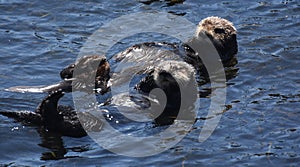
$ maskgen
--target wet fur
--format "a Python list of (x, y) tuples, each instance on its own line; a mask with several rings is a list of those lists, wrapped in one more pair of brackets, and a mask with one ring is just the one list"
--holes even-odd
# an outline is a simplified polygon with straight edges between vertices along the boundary
[[(2, 111), (0, 114), (8, 117), (13, 118), (18, 121), (38, 126), (44, 126), (45, 129), (52, 132), (58, 133), (65, 136), (78, 137), (82, 137), (87, 135), (85, 130), (98, 131), (102, 128), (102, 122), (92, 115), (86, 112), (76, 112), (72, 107), (68, 106), (58, 106), (58, 102), (60, 98), (64, 95), (62, 91), (55, 91), (48, 95), (40, 104), (37, 108), (35, 112), (26, 111), (12, 112), (6, 112)], [(78, 118), (79, 114), (82, 121), (87, 122), (83, 128)]]

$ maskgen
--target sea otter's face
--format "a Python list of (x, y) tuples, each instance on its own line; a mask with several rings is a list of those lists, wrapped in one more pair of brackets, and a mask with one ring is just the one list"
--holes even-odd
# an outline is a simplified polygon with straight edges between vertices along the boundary
[(233, 57), (237, 52), (237, 47), (236, 34), (237, 32), (235, 28), (231, 22), (225, 19), (224, 19), (217, 17), (210, 17), (203, 19), (198, 25), (196, 34), (197, 36), (201, 36), (203, 34), (207, 35), (210, 38), (217, 50), (220, 55), (222, 60), (225, 61)]
[(157, 86), (164, 90), (168, 90), (173, 88), (179, 86), (182, 88), (186, 88), (193, 80), (194, 70), (190, 65), (184, 62), (176, 61), (167, 61), (163, 63), (160, 63), (154, 70), (153, 74), (153, 78)]
[(94, 83), (96, 89), (100, 88), (101, 89), (100, 93), (106, 93), (108, 89), (108, 81), (110, 78), (110, 74), (109, 76), (110, 70), (110, 66), (109, 64), (104, 56), (94, 55), (87, 55), (89, 56), (85, 56), (78, 60), (79, 61), (75, 64), (75, 68), (73, 77), (77, 79), (79, 84), (78, 85), (92, 86)]
[(106, 59), (102, 59), (98, 67), (96, 74), (95, 82), (96, 88), (100, 88), (101, 90), (101, 92), (99, 93), (103, 94), (107, 92), (108, 90), (109, 92), (110, 84), (109, 86), (108, 82), (110, 78), (110, 74), (109, 76), (110, 70), (110, 66)]
[(151, 107), (151, 115), (156, 117), (154, 121), (156, 125), (169, 125), (173, 123), (175, 119), (182, 120), (195, 120), (195, 106), (197, 99), (198, 95), (197, 84), (195, 78), (195, 69), (189, 64), (183, 61), (167, 60), (166, 61), (158, 62), (155, 66), (148, 70), (145, 77), (135, 87), (140, 93), (144, 94), (149, 95), (149, 99), (155, 103), (150, 102)]
[(96, 73), (96, 81), (99, 78), (103, 78), (101, 79), (106, 81), (111, 77), (109, 76), (110, 70), (110, 66), (106, 59), (103, 59), (101, 60)]

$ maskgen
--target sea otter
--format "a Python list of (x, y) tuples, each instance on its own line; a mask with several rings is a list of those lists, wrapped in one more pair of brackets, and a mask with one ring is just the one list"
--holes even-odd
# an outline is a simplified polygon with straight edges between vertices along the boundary
[(236, 29), (233, 24), (233, 23), (225, 19), (218, 17), (211, 16), (213, 17), (208, 17), (202, 20), (199, 24), (196, 31), (196, 36), (201, 36), (199, 35), (204, 34), (208, 36), (217, 50), (221, 59), (223, 63), (225, 63), (229, 61), (237, 54), (238, 50), (237, 37), (237, 33)]
[[(135, 52), (135, 54), (143, 54), (146, 56), (151, 48), (155, 48), (168, 50), (173, 52), (180, 56), (183, 60), (193, 65), (196, 69), (200, 69), (203, 65), (199, 55), (202, 53), (197, 53), (188, 45), (191, 41), (199, 39), (199, 40), (203, 40), (202, 36), (204, 35), (209, 38), (212, 43), (217, 51), (222, 62), (224, 66), (231, 66), (236, 64), (232, 64), (234, 58), (238, 51), (237, 38), (236, 39), (237, 32), (233, 24), (229, 21), (220, 17), (216, 17), (212, 16), (213, 17), (208, 17), (202, 20), (197, 27), (195, 35), (191, 40), (186, 43), (181, 44), (179, 43), (155, 42), (151, 42), (139, 44), (133, 46), (126, 49), (126, 50), (119, 53), (113, 57), (117, 62), (122, 60), (127, 57), (134, 58), (130, 52)], [(169, 59), (168, 57), (164, 57), (165, 59)]]
[[(132, 46), (112, 57), (115, 62), (112, 66), (113, 71), (121, 63), (126, 62), (130, 62), (133, 64), (144, 62), (148, 65), (155, 66), (158, 60), (179, 60), (184, 61), (192, 65), (196, 70), (199, 76), (197, 81), (200, 85), (209, 82), (209, 77), (225, 67), (226, 78), (229, 79), (233, 77), (232, 74), (233, 67), (237, 62), (236, 56), (238, 49), (236, 34), (237, 32), (233, 24), (225, 19), (217, 17), (207, 17), (200, 22), (198, 26), (194, 37), (185, 43), (152, 42), (148, 42)], [(206, 59), (217, 60), (222, 66), (220, 67), (215, 64), (209, 63), (205, 65), (202, 59)], [(157, 52), (156, 49), (170, 51), (175, 54), (157, 54), (152, 51)], [(206, 65), (217, 67), (209, 74), (208, 73)], [(198, 47), (197, 51), (193, 49)]]
[[(110, 77), (109, 72), (110, 74), (110, 66), (105, 57), (106, 56), (92, 55), (87, 55), (82, 57), (75, 63), (71, 64), (65, 68), (60, 72), (60, 77), (64, 80), (58, 83), (46, 86), (20, 86), (12, 87), (5, 90), (16, 92), (31, 92), (35, 93), (50, 92), (60, 90), (64, 92), (71, 92), (74, 90), (83, 90), (84, 87), (84, 91), (90, 91), (94, 90), (102, 94), (108, 91), (109, 87), (108, 85), (108, 81)], [(73, 73), (76, 71), (76, 74)]]
[[(154, 125), (171, 125), (176, 118), (180, 120), (193, 120), (196, 112), (194, 111), (198, 93), (195, 78), (195, 69), (186, 62), (178, 60), (166, 60), (168, 61), (157, 62), (155, 66), (152, 66), (145, 69), (142, 68), (140, 79), (134, 83), (135, 85), (133, 90), (128, 92), (115, 92), (111, 99), (108, 100), (107, 106), (115, 106), (121, 112), (126, 115), (133, 115), (136, 121), (141, 122), (153, 121)], [(115, 85), (119, 86), (118, 83), (119, 81), (123, 83), (124, 79), (118, 77), (116, 78), (112, 77), (112, 91)], [(171, 52), (162, 52), (158, 49), (153, 55), (171, 54)], [(127, 71), (131, 72), (133, 70), (129, 67)], [(127, 75), (123, 71), (124, 76), (127, 80)], [(179, 112), (182, 114), (178, 116)]]
[[(102, 122), (91, 114), (87, 112), (76, 112), (71, 106), (66, 106), (58, 105), (59, 99), (65, 94), (60, 90), (51, 93), (40, 103), (35, 112), (27, 111), (12, 112), (0, 111), (2, 115), (13, 118), (18, 121), (33, 125), (39, 126), (43, 126), (48, 131), (61, 134), (61, 135), (75, 137), (82, 137), (87, 135), (85, 130), (94, 131), (99, 131), (102, 126)], [(80, 115), (81, 120), (89, 124), (84, 124), (84, 129), (78, 118)]]
[[(154, 107), (153, 111), (156, 116), (154, 120), (157, 125), (167, 125), (172, 124), (174, 120), (178, 118), (181, 119), (194, 120), (195, 116), (195, 106), (197, 98), (197, 86), (195, 78), (195, 71), (193, 67), (185, 62), (169, 60), (170, 61), (165, 61), (159, 64), (149, 71), (148, 75), (144, 78), (136, 85), (136, 89), (143, 93), (149, 94), (153, 89), (159, 88), (164, 92), (166, 100), (166, 104), (164, 108), (162, 113), (159, 113), (159, 115), (155, 114), (156, 109)], [(151, 95), (159, 102), (161, 102), (160, 98), (164, 98), (159, 94), (156, 95), (155, 93)], [(180, 111), (184, 115), (178, 115)]]

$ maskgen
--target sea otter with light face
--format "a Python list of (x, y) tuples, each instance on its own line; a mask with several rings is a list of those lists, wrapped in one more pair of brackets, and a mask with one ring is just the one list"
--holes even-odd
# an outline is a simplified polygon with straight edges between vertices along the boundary
[(229, 61), (231, 59), (237, 54), (238, 49), (237, 40), (236, 38), (237, 32), (233, 24), (227, 20), (222, 18), (216, 17), (210, 17), (203, 19), (199, 24), (196, 31), (196, 35), (199, 36), (201, 33), (207, 35), (217, 50), (222, 61), (223, 62)]
[[(201, 71), (204, 65), (201, 59), (201, 49), (199, 54), (190, 46), (190, 42), (194, 40), (200, 40), (205, 41), (205, 37), (209, 39), (215, 48), (224, 66), (232, 66), (236, 64), (235, 54), (236, 56), (238, 49), (236, 35), (237, 31), (232, 23), (225, 19), (217, 17), (207, 17), (200, 22), (196, 29), (195, 36), (191, 40), (186, 43), (181, 44), (179, 43), (155, 42), (151, 42), (139, 44), (133, 46), (126, 49), (125, 51), (121, 52), (113, 57), (118, 63), (124, 59), (132, 59), (135, 61), (134, 55), (144, 55), (145, 57), (150, 56), (151, 52), (148, 50), (154, 49), (158, 49), (171, 51), (179, 55), (181, 59), (194, 66), (194, 68)], [(174, 59), (174, 56), (170, 57), (164, 55), (164, 57), (156, 57), (151, 59), (163, 59), (170, 60)]]
[[(184, 62), (180, 61), (176, 61), (168, 60), (160, 63), (148, 72), (147, 76), (140, 81), (136, 86), (137, 90), (144, 94), (144, 93), (149, 94), (152, 90), (157, 88), (162, 90), (164, 92), (166, 99), (166, 104), (162, 113), (154, 114), (157, 116), (154, 120), (157, 125), (167, 125), (172, 124), (174, 120), (178, 117), (179, 112), (184, 111), (183, 115), (179, 115), (179, 119), (193, 120), (195, 116), (195, 106), (197, 98), (197, 86), (195, 78), (195, 72), (194, 68), (190, 65)], [(155, 96), (156, 100), (160, 102), (164, 97), (159, 94), (157, 95), (153, 94), (150, 96)], [(152, 111), (155, 113), (155, 110)]]

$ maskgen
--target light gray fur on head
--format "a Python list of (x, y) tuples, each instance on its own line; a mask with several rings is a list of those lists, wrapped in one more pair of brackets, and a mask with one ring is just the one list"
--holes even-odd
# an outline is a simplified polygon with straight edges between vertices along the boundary
[(224, 32), (225, 37), (222, 37), (223, 38), (237, 33), (237, 31), (232, 22), (229, 21), (225, 19), (219, 17), (213, 16), (212, 16), (204, 19), (200, 22), (197, 28), (196, 35), (197, 35), (201, 32), (206, 32), (206, 33), (211, 35), (212, 36), (221, 38), (220, 36), (213, 31), (217, 28), (222, 29), (224, 29), (225, 33)]
[(172, 81), (172, 78), (168, 78), (160, 76), (161, 72), (165, 72), (169, 74), (175, 79), (179, 86), (183, 86), (184, 87), (186, 86), (193, 81), (193, 76), (195, 72), (193, 67), (190, 65), (182, 61), (175, 61), (171, 60), (169, 61), (165, 61), (160, 63), (155, 67), (153, 75), (154, 77), (155, 83), (160, 87), (165, 87), (172, 83), (169, 82)]
[(232, 22), (229, 21), (225, 19), (218, 17), (212, 16), (204, 19), (200, 22), (197, 28), (196, 33), (196, 39), (201, 40), (205, 39), (205, 37), (208, 37), (211, 41), (218, 52), (222, 61), (226, 61), (230, 60), (233, 56), (237, 54), (238, 50), (237, 37), (237, 31)]

